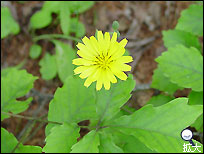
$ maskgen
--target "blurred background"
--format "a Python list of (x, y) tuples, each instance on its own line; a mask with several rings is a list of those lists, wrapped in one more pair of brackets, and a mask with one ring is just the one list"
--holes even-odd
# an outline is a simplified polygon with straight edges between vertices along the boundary
[[(123, 37), (128, 39), (127, 49), (134, 60), (131, 64), (132, 68), (131, 72), (134, 76), (137, 85), (131, 99), (129, 101), (130, 106), (138, 109), (144, 105), (153, 95), (157, 95), (159, 91), (150, 88), (150, 86), (154, 69), (157, 68), (157, 63), (153, 60), (160, 55), (165, 49), (162, 39), (162, 31), (174, 28), (180, 15), (180, 12), (189, 6), (192, 2), (159, 1), (155, 2), (113, 1), (97, 1), (89, 9), (84, 12), (77, 14), (73, 13), (70, 17), (77, 17), (80, 22), (84, 24), (86, 36), (90, 36), (95, 34), (96, 29), (109, 32), (113, 31), (112, 26), (113, 21), (117, 20), (119, 23), (120, 41)], [(47, 81), (42, 79), (41, 76), (39, 62), (48, 50), (52, 54), (54, 51), (54, 45), (44, 39), (37, 42), (42, 48), (42, 54), (36, 59), (31, 59), (29, 55), (30, 48), (33, 43), (32, 38), (33, 35), (51, 34), (62, 34), (60, 24), (56, 24), (57, 17), (56, 13), (52, 13), (52, 22), (50, 25), (35, 31), (30, 30), (30, 20), (33, 14), (40, 10), (43, 5), (44, 1), (29, 1), (31, 2), (20, 1), (12, 2), (9, 1), (5, 2), (1, 2), (1, 5), (6, 6), (10, 9), (12, 15), (19, 25), (21, 31), (16, 35), (11, 35), (1, 40), (1, 69), (17, 65), (24, 62), (23, 68), (32, 74), (40, 78), (35, 82), (34, 89), (28, 94), (34, 97), (34, 99), (30, 105), (29, 109), (20, 114), (35, 117), (40, 117), (48, 112), (49, 103), (57, 87), (61, 87), (62, 83), (58, 77)], [(14, 134), (18, 139), (22, 138), (23, 134), (30, 129), (31, 133), (25, 137), (25, 144), (44, 146), (45, 135), (44, 131), (46, 124), (44, 123), (37, 123), (23, 119), (22, 119), (12, 117), (4, 120), (1, 124), (6, 129)], [(182, 91), (177, 91), (175, 96), (187, 96), (189, 90), (184, 90)], [(65, 42), (70, 44), (75, 49), (75, 44), (71, 41), (63, 40)], [(87, 130), (82, 130), (81, 135), (85, 134)]]

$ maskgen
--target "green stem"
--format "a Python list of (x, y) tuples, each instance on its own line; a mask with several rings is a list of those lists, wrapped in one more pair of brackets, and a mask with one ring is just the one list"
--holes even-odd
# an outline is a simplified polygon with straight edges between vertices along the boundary
[(73, 40), (77, 42), (81, 42), (81, 43), (83, 42), (79, 39), (75, 37), (63, 35), (61, 34), (43, 34), (45, 35), (41, 35), (39, 36), (33, 37), (33, 41), (36, 42), (43, 39), (47, 39), (48, 40), (56, 38), (60, 38), (69, 40)]
[[(43, 120), (39, 118), (30, 117), (26, 116), (18, 115), (11, 113), (4, 112), (2, 111), (1, 113), (6, 115), (19, 118), (23, 119), (32, 120), (45, 123), (50, 123), (55, 124), (62, 125), (63, 123), (52, 121)], [(81, 128), (86, 128), (89, 129), (94, 128), (96, 127), (84, 126), (78, 126)]]

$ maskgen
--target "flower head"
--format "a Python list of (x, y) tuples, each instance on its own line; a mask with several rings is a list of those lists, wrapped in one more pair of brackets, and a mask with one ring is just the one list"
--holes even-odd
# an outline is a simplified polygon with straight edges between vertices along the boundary
[(73, 64), (78, 65), (80, 66), (78, 67), (74, 70), (75, 74), (80, 74), (79, 77), (83, 79), (87, 78), (84, 84), (87, 87), (89, 87), (91, 83), (97, 81), (96, 86), (96, 90), (100, 90), (104, 84), (105, 89), (108, 90), (110, 89), (110, 83), (115, 83), (117, 82), (116, 75), (119, 79), (123, 80), (127, 80), (127, 75), (122, 71), (130, 71), (132, 67), (124, 63), (128, 63), (133, 61), (133, 60), (131, 56), (123, 56), (125, 52), (125, 47), (127, 43), (127, 39), (123, 39), (121, 42), (117, 42), (117, 34), (118, 33), (114, 32), (112, 38), (110, 38), (110, 34), (107, 32), (103, 35), (102, 31), (98, 31), (98, 35), (97, 33), (98, 40), (93, 36), (92, 35), (89, 39), (85, 36), (82, 40), (84, 44), (80, 43), (77, 44), (78, 49), (77, 54), (82, 58), (77, 58), (73, 60)]

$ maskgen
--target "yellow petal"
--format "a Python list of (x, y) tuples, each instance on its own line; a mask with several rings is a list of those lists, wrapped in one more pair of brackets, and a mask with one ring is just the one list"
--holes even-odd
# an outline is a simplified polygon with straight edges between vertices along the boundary
[(120, 43), (117, 42), (113, 42), (115, 43), (111, 43), (110, 46), (109, 55), (111, 55), (111, 56), (115, 54), (118, 50), (119, 46), (118, 44)]
[(113, 74), (109, 68), (105, 71), (107, 71), (107, 76), (109, 80), (113, 83), (117, 83), (117, 79), (116, 78)]
[(89, 54), (89, 52), (83, 52), (83, 50), (78, 50), (77, 53), (80, 57), (85, 58), (83, 59), (91, 60), (95, 59), (95, 56)]
[(102, 81), (101, 80), (97, 80), (96, 86), (96, 90), (100, 90), (102, 87)]
[(119, 45), (122, 45), (120, 46), (125, 47), (127, 43), (128, 42), (126, 38), (124, 39), (121, 41), (120, 41)]
[(109, 32), (105, 32), (105, 40), (108, 42), (110, 42), (110, 36)]
[(86, 80), (84, 84), (86, 87), (89, 87), (93, 81), (92, 76), (89, 76)]
[(127, 79), (127, 75), (123, 72), (122, 71), (118, 72), (114, 72), (115, 75), (122, 80), (126, 80)]
[(97, 36), (99, 42), (102, 42), (104, 38), (103, 39), (103, 35), (102, 31), (98, 31)]
[(109, 75), (107, 69), (103, 71), (103, 81), (105, 89), (108, 90), (110, 89), (110, 80), (108, 76)]
[(106, 90), (109, 90), (110, 88), (110, 81), (108, 80), (104, 80), (104, 86)]
[(121, 64), (120, 67), (121, 71), (131, 71), (131, 66), (130, 66), (126, 64)]
[(87, 69), (87, 66), (80, 66), (78, 67), (74, 70), (75, 75), (76, 74), (79, 74), (83, 72), (83, 71)]
[(81, 58), (75, 58), (77, 59), (73, 59), (72, 62), (73, 64), (78, 65), (82, 65), (89, 66), (95, 64), (97, 64), (93, 61), (88, 60)]
[(130, 56), (121, 56), (123, 57), (119, 57), (116, 61), (120, 63), (128, 63), (133, 61), (133, 58)]
[(94, 47), (91, 42), (91, 40), (90, 40), (85, 36), (82, 40), (87, 48), (89, 52), (95, 56), (97, 55), (97, 52), (96, 52)]
[(94, 50), (96, 54), (100, 54), (101, 53), (101, 49), (99, 44), (95, 37), (93, 36), (91, 36), (90, 39), (91, 44), (94, 49)]
[(114, 32), (112, 38), (111, 39), (111, 43), (113, 43), (117, 41), (117, 34), (118, 33)]
[(79, 77), (83, 79), (89, 76), (94, 73), (97, 67), (98, 66), (89, 66), (91, 67), (87, 67), (87, 69), (82, 72)]
[(105, 52), (106, 50), (105, 54), (106, 56), (106, 52), (107, 54), (109, 47), (110, 49), (110, 36), (109, 32), (105, 32), (105, 37), (104, 38), (105, 46), (104, 44), (105, 48)]
[(110, 65), (110, 68), (114, 75), (115, 75), (122, 80), (126, 80), (127, 79), (127, 75), (123, 72), (122, 72), (120, 67), (117, 66), (119, 65), (117, 65), (114, 63)]
[(112, 54), (112, 59), (115, 60), (124, 55), (125, 51), (125, 48), (123, 48), (119, 47), (116, 52)]

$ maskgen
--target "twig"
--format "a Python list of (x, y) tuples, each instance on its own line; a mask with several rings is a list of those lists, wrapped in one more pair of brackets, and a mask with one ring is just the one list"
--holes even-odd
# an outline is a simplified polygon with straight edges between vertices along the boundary
[(152, 42), (156, 39), (157, 36), (151, 36), (153, 37), (146, 38), (142, 40), (134, 42), (130, 42), (127, 44), (127, 48), (131, 48), (140, 47), (148, 44)]
[(133, 91), (134, 92), (135, 91), (142, 90), (146, 90), (151, 89), (150, 85), (152, 84), (150, 83), (146, 83), (148, 84), (142, 84), (136, 85)]
[(54, 121), (42, 120), (38, 118), (31, 117), (27, 116), (18, 115), (11, 113), (4, 112), (2, 111), (3, 114), (10, 116), (19, 118), (23, 119), (32, 120), (40, 122), (47, 123), (57, 124), (61, 125), (63, 123), (56, 122)]
[(46, 34), (42, 35), (33, 37), (33, 41), (36, 42), (43, 39), (47, 39), (48, 40), (56, 38), (60, 38), (69, 40), (73, 40), (77, 42), (83, 42), (81, 40), (75, 37), (63, 35), (61, 34)]

